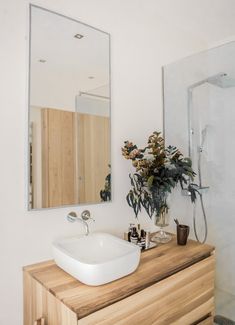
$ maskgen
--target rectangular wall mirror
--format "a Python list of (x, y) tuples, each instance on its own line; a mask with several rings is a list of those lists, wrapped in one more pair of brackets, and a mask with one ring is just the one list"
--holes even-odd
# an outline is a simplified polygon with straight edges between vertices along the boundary
[(92, 204), (111, 200), (110, 122), (110, 38), (109, 34), (75, 20), (39, 7), (30, 5), (30, 42), (29, 97), (29, 167), (28, 206), (29, 210), (83, 204)]

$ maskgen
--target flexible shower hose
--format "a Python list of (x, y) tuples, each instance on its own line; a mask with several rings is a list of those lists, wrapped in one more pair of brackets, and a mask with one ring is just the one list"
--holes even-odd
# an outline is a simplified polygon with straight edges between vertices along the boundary
[[(199, 240), (198, 231), (197, 233), (196, 216), (196, 203), (194, 203), (193, 210), (193, 223), (194, 233), (196, 238), (198, 242), (202, 243), (202, 244), (206, 242), (207, 237), (208, 233), (208, 228), (206, 211), (205, 209), (203, 197), (202, 193), (198, 191), (198, 196), (199, 194), (200, 201), (203, 217), (204, 222), (205, 230), (204, 236), (202, 241)], [(198, 172), (199, 184), (199, 188), (202, 188), (202, 184), (201, 165), (201, 154), (203, 150), (203, 146), (201, 145), (198, 151)]]

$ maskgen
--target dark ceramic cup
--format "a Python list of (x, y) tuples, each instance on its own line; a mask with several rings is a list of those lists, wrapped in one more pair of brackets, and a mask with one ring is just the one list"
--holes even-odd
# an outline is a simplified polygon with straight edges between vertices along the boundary
[(186, 225), (181, 225), (181, 224), (177, 226), (177, 241), (178, 245), (185, 245), (187, 244), (188, 234), (189, 236), (190, 227)]

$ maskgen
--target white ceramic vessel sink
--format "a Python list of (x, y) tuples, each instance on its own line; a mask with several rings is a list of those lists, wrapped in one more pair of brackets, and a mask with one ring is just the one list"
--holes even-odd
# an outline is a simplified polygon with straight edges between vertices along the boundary
[(67, 239), (61, 239), (53, 243), (53, 253), (56, 264), (65, 271), (80, 281), (86, 284), (95, 286), (104, 284), (110, 282), (134, 272), (138, 266), (140, 259), (140, 248), (137, 246), (112, 235), (105, 233), (92, 233), (87, 236), (66, 238)]

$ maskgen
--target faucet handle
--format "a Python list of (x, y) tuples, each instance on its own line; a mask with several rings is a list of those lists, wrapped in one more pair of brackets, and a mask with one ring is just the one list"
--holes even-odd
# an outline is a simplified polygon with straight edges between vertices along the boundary
[(77, 214), (76, 213), (72, 211), (73, 212), (70, 212), (67, 216), (67, 220), (70, 222), (75, 222), (77, 219)]
[(94, 218), (91, 217), (91, 214), (89, 210), (85, 210), (81, 213), (81, 217), (84, 221), (91, 220), (95, 221)]

